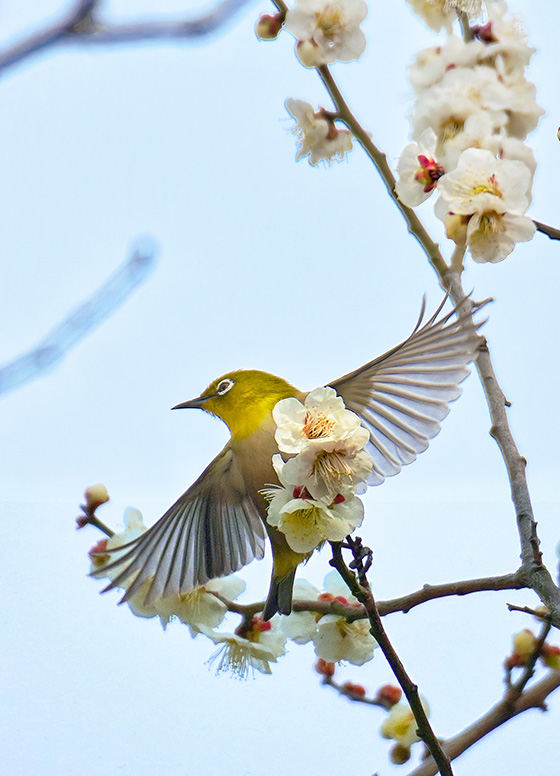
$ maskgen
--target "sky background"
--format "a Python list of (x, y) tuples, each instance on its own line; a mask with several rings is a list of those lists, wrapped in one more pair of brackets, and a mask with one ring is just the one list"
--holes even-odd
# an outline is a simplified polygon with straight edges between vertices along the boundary
[[(361, 149), (331, 168), (294, 164), (295, 142), (283, 103), (288, 96), (332, 107), (315, 73), (298, 65), (288, 33), (272, 43), (258, 43), (252, 30), (256, 17), (271, 7), (252, 3), (220, 34), (203, 42), (53, 49), (9, 70), (0, 81), (0, 203), (3, 259), (0, 289), (1, 362), (7, 362), (29, 349), (107, 278), (141, 236), (149, 235), (159, 244), (158, 266), (145, 284), (51, 373), (1, 398), (2, 580), (0, 747), (4, 773), (32, 775), (258, 776), (407, 773), (387, 763), (388, 743), (378, 737), (383, 712), (350, 703), (318, 684), (311, 647), (292, 646), (270, 675), (239, 682), (204, 665), (214, 646), (175, 623), (164, 634), (155, 620), (140, 620), (116, 605), (117, 593), (99, 597), (100, 583), (88, 579), (87, 551), (100, 536), (92, 527), (76, 533), (73, 523), (86, 486), (104, 481), (113, 499), (99, 515), (116, 528), (127, 505), (139, 507), (150, 525), (185, 490), (229, 438), (225, 426), (201, 412), (170, 413), (170, 406), (197, 395), (217, 376), (237, 367), (276, 372), (304, 390), (323, 385), (385, 351), (410, 334), (425, 292), (430, 310), (442, 299), (437, 280)], [(519, 547), (505, 470), (492, 438), (483, 394), (474, 374), (425, 456), (366, 496), (366, 521), (360, 533), (377, 555), (371, 579), (379, 600), (403, 594), (426, 584), (505, 573), (517, 568)], [(553, 570), (559, 534), (557, 476), (558, 301), (560, 245), (539, 234), (498, 265), (477, 265), (469, 259), (463, 285), (478, 299), (495, 297), (485, 329), (500, 382), (512, 406), (508, 414), (520, 451), (528, 458), (528, 473), (545, 559)], [(511, 591), (429, 603), (408, 614), (386, 617), (386, 628), (409, 672), (429, 701), (437, 735), (453, 736), (502, 696), (502, 664), (513, 632), (533, 624), (525, 615), (508, 613), (505, 603), (535, 605), (530, 593)], [(369, 47), (359, 63), (332, 67), (350, 105), (393, 165), (408, 139), (410, 98), (405, 69), (414, 52), (438, 40), (399, 2), (373, 4), (364, 27)], [(518, 0), (510, 6), (523, 17), (533, 45), (539, 48), (529, 72), (547, 114), (529, 140), (539, 161), (530, 216), (559, 227), (558, 178), (560, 165), (557, 40), (560, 9), (544, 0)], [(551, 697), (549, 715), (530, 712), (501, 729), (454, 764), (456, 776), (492, 771), (493, 776), (548, 772), (557, 751), (560, 697)], [(5, 1), (0, 5), (0, 46), (58, 17), (70, 3), (28, 0), (25, 4)], [(111, 20), (172, 18), (203, 7), (176, 0), (116, 0), (103, 4)], [(391, 677), (381, 655), (361, 669), (347, 665), (340, 676), (361, 682), (372, 692)], [(249, 585), (246, 601), (264, 598), (270, 570), (268, 557), (241, 572)], [(318, 585), (328, 569), (327, 553), (313, 558), (303, 574)], [(420, 213), (447, 255), (451, 252), (428, 202)]]

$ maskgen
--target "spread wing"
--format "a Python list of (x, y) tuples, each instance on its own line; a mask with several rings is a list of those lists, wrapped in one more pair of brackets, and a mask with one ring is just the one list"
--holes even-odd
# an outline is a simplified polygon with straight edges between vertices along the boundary
[(145, 605), (153, 604), (158, 598), (179, 595), (214, 578), (228, 575), (249, 563), (253, 559), (263, 558), (266, 533), (256, 505), (247, 489), (234, 453), (228, 446), (213, 460), (199, 478), (149, 530), (133, 541), (116, 549), (125, 554), (91, 575), (103, 576), (109, 567), (120, 572), (103, 591), (125, 586), (127, 590), (121, 601), (127, 601), (150, 579)]
[(467, 365), (475, 356), (479, 340), (477, 330), (484, 322), (473, 324), (471, 314), (459, 312), (460, 305), (438, 321), (445, 300), (426, 324), (421, 326), (425, 305), (425, 299), (418, 324), (408, 339), (390, 351), (330, 384), (344, 400), (346, 407), (359, 415), (370, 434), (368, 452), (372, 455), (374, 466), (368, 482), (371, 486), (381, 484), (386, 477), (395, 475), (428, 447), (429, 440), (439, 432), (441, 422), (449, 412), (448, 404), (460, 395), (459, 384), (470, 374)]

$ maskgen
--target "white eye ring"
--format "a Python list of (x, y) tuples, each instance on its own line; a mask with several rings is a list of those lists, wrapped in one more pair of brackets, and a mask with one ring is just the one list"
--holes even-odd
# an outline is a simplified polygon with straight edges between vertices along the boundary
[(219, 395), (223, 395), (229, 391), (234, 386), (234, 381), (228, 378), (220, 381), (216, 389), (216, 390)]

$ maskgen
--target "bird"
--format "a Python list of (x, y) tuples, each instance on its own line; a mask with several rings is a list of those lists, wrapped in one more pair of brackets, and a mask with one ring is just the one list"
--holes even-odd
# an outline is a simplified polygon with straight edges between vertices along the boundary
[[(228, 427), (232, 438), (188, 489), (149, 530), (131, 542), (117, 549), (125, 553), (91, 575), (100, 577), (107, 568), (115, 568), (118, 572), (102, 593), (119, 586), (127, 590), (119, 603), (124, 603), (146, 585), (145, 605), (153, 605), (158, 599), (181, 595), (218, 577), (227, 576), (264, 555), (267, 535), (271, 545), (273, 560), (271, 583), (262, 614), (263, 620), (291, 612), (293, 585), (297, 568), (308, 556), (293, 551), (280, 531), (267, 523), (267, 502), (263, 491), (279, 483), (271, 459), (278, 449), (272, 412), (278, 401), (292, 396), (303, 402), (307, 395), (280, 377), (259, 370), (235, 370), (215, 379), (198, 397), (175, 405), (172, 409), (198, 408), (222, 420)], [(485, 321), (474, 323), (469, 311), (461, 312), (462, 303), (446, 314), (439, 316), (447, 298), (422, 326), (426, 305), (424, 297), (418, 322), (409, 337), (391, 350), (351, 372), (327, 384), (343, 399), (346, 408), (356, 413), (369, 433), (367, 448), (374, 462), (368, 485), (378, 485), (414, 461), (440, 429), (440, 424), (449, 412), (449, 404), (460, 396), (460, 384), (469, 374), (468, 364), (475, 358), (480, 341), (478, 330)]]

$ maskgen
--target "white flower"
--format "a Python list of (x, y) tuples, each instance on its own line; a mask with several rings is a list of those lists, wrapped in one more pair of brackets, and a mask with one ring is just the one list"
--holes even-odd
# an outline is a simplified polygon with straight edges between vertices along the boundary
[(329, 163), (342, 160), (345, 154), (351, 151), (353, 147), (352, 135), (349, 130), (337, 128), (332, 120), (323, 112), (314, 113), (312, 105), (304, 101), (290, 98), (285, 101), (285, 108), (295, 120), (296, 124), (293, 131), (299, 141), (296, 161), (308, 155), (310, 164), (316, 165), (323, 160)]
[(222, 622), (228, 611), (225, 603), (216, 597), (215, 593), (230, 601), (235, 600), (245, 589), (246, 585), (244, 581), (236, 576), (232, 575), (228, 577), (210, 580), (203, 586), (195, 588), (184, 594), (177, 596), (161, 598), (155, 603), (154, 607), (164, 626), (174, 617), (190, 627), (191, 635), (195, 636), (200, 630), (200, 626), (215, 628)]
[(477, 37), (486, 44), (481, 60), (496, 62), (498, 57), (502, 60), (505, 71), (509, 74), (517, 72), (523, 72), (536, 50), (527, 44), (527, 37), (521, 20), (512, 15), (505, 16), (508, 10), (506, 2), (493, 2), (488, 4), (487, 10), (488, 20), (486, 24), (474, 28)]
[(482, 111), (486, 112), (491, 124), (492, 131), (497, 132), (505, 126), (509, 119), (507, 110), (512, 105), (512, 94), (509, 88), (501, 82), (494, 68), (483, 66), (477, 66), (472, 68), (458, 67), (448, 70), (439, 83), (427, 90), (423, 91), (416, 101), (411, 119), (413, 128), (412, 137), (417, 140), (427, 127), (431, 127), (438, 138), (438, 146), (435, 151), (438, 157), (443, 155), (443, 144), (463, 131), (467, 118)]
[(457, 13), (465, 13), (471, 18), (476, 18), (481, 15), (482, 7), (481, 0), (407, 0), (413, 11), (419, 15), (428, 26), (436, 32), (439, 32), (443, 27), (447, 32), (451, 32), (452, 26), (457, 19)]
[(479, 63), (480, 57), (484, 54), (486, 47), (481, 41), (477, 40), (467, 43), (457, 35), (450, 35), (444, 44), (423, 49), (416, 54), (413, 62), (408, 68), (408, 77), (413, 90), (418, 93), (437, 84), (449, 69), (460, 67), (471, 68)]
[[(319, 616), (313, 612), (307, 611), (298, 612), (293, 610), (289, 615), (281, 617), (281, 626), (282, 630), (286, 636), (298, 644), (305, 644), (312, 640), (317, 631), (317, 623)], [(320, 595), (320, 591), (305, 579), (296, 579), (294, 584), (293, 593), (293, 597), (294, 601), (313, 601), (318, 599)]]
[(441, 164), (435, 161), (434, 156), (437, 139), (432, 129), (428, 128), (422, 134), (417, 143), (412, 143), (406, 146), (398, 160), (397, 167), (399, 178), (396, 184), (396, 191), (399, 198), (403, 203), (411, 207), (415, 207), (427, 199), (435, 188), (438, 180), (445, 172)]
[(210, 658), (211, 664), (219, 658), (217, 672), (224, 672), (229, 671), (241, 678), (246, 678), (251, 670), (255, 669), (266, 674), (271, 674), (270, 663), (277, 662), (278, 657), (285, 654), (285, 647), (286, 637), (278, 626), (279, 617), (275, 617), (267, 623), (257, 616), (252, 619), (250, 626), (242, 629), (242, 634), (232, 633), (220, 633), (205, 626), (199, 627), (199, 631), (221, 647)]
[[(408, 748), (413, 744), (420, 740), (417, 734), (418, 725), (410, 707), (405, 701), (392, 706), (387, 717), (381, 726), (380, 733), (383, 738), (394, 740), (402, 746)], [(420, 700), (427, 717), (430, 712), (428, 702), (421, 697)]]
[(339, 497), (329, 506), (308, 497), (302, 498), (297, 495), (302, 490), (289, 487), (268, 490), (265, 494), (270, 500), (267, 518), (268, 523), (283, 532), (289, 545), (294, 552), (305, 554), (310, 553), (326, 541), (341, 541), (362, 523), (364, 509), (361, 501), (357, 496)]
[(372, 472), (372, 458), (363, 449), (369, 440), (369, 433), (361, 424), (360, 418), (354, 413), (346, 409), (343, 401), (331, 387), (314, 389), (305, 399), (305, 405), (295, 398), (282, 399), (273, 409), (273, 416), (277, 426), (275, 438), (281, 452), (298, 454), (284, 463), (280, 456), (274, 456), (273, 462), (280, 480), (286, 487), (297, 486), (303, 487), (314, 500), (323, 501), (326, 506), (330, 506), (338, 495), (353, 496)]
[[(310, 392), (305, 399), (305, 405), (295, 398), (289, 398), (279, 401), (273, 410), (273, 416), (278, 428), (274, 435), (280, 451), (288, 453), (300, 453), (317, 439), (319, 445), (326, 440), (335, 439), (346, 439), (365, 430), (361, 425), (361, 421), (357, 415), (346, 409), (343, 400), (332, 387), (320, 387)], [(369, 439), (364, 437), (363, 447)]]
[[(346, 618), (335, 614), (321, 615), (309, 612), (293, 612), (287, 617), (282, 618), (282, 628), (288, 637), (300, 645), (313, 640), (316, 655), (330, 662), (348, 661), (357, 665), (361, 665), (370, 660), (377, 645), (369, 631), (369, 623), (367, 619), (362, 619), (349, 623)], [(298, 589), (298, 598), (307, 600), (315, 598), (320, 601), (333, 602), (337, 601), (349, 607), (359, 607), (360, 605), (336, 570), (326, 575), (324, 582), (324, 592), (320, 593), (308, 583), (303, 581), (305, 586)]]
[(446, 222), (450, 215), (453, 220), (457, 216), (470, 216), (466, 228), (466, 242), (474, 259), (479, 262), (495, 262), (503, 260), (513, 249), (515, 242), (530, 240), (535, 232), (535, 224), (523, 215), (529, 203), (527, 192), (530, 188), (532, 173), (524, 163), (519, 161), (496, 159), (491, 152), (480, 149), (468, 149), (461, 154), (456, 169), (441, 178), (438, 182), (441, 199), (436, 205), (436, 215)]
[(297, 0), (295, 5), (286, 14), (285, 28), (297, 38), (296, 53), (302, 64), (308, 67), (315, 67), (337, 61), (348, 62), (359, 58), (365, 49), (366, 43), (365, 36), (359, 25), (366, 18), (368, 10), (365, 0)]
[(315, 652), (317, 656), (329, 662), (347, 661), (356, 665), (362, 665), (372, 659), (374, 650), (378, 646), (370, 632), (370, 625), (368, 619), (360, 619), (350, 623), (343, 617), (333, 614), (321, 618), (317, 627), (317, 632), (314, 638)]

